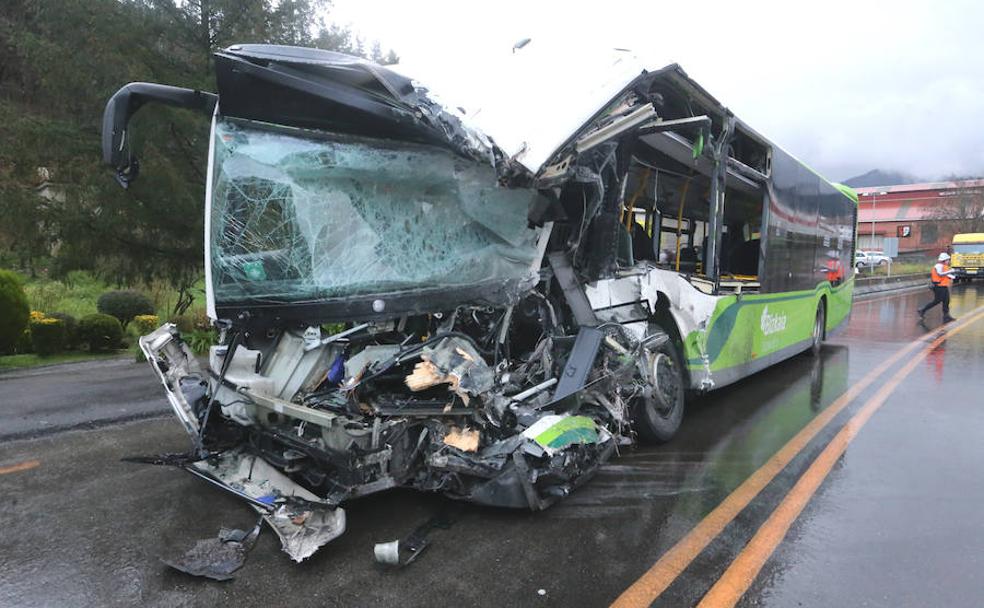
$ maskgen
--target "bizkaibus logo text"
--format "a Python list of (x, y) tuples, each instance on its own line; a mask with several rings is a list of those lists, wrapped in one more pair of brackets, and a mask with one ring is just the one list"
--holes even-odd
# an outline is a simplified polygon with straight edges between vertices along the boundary
[(760, 327), (764, 335), (768, 336), (774, 333), (784, 330), (786, 326), (787, 318), (786, 314), (782, 313), (778, 314), (770, 314), (768, 310), (768, 305), (763, 310), (760, 320)]

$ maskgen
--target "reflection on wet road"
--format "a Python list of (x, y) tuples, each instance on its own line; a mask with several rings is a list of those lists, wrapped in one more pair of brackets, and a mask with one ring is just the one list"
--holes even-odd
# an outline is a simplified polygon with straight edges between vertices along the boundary
[[(222, 584), (196, 580), (165, 569), (156, 558), (172, 549), (215, 534), (220, 526), (245, 527), (253, 517), (240, 502), (177, 471), (118, 462), (122, 456), (183, 447), (183, 434), (171, 420), (155, 420), (0, 445), (0, 468), (41, 460), (41, 466), (0, 475), (0, 605), (402, 605), (609, 605), (668, 555), (685, 556), (663, 571), (662, 590), (649, 601), (662, 606), (696, 605), (732, 567), (748, 558), (746, 549), (833, 438), (903, 367), (914, 365), (850, 443), (763, 562), (745, 591), (734, 596), (740, 605), (869, 606), (977, 605), (981, 592), (979, 546), (984, 534), (981, 432), (984, 422), (984, 320), (973, 322), (969, 312), (984, 305), (984, 285), (955, 287), (952, 312), (966, 327), (915, 360), (940, 331), (938, 309), (921, 327), (915, 310), (931, 296), (926, 290), (856, 302), (849, 328), (826, 345), (820, 358), (801, 356), (692, 403), (679, 437), (659, 448), (629, 448), (574, 495), (538, 515), (465, 505), (452, 528), (435, 533), (426, 555), (404, 571), (379, 570), (370, 560), (373, 543), (402, 536), (449, 503), (441, 497), (398, 491), (355, 501), (349, 508), (349, 532), (299, 566), (278, 551), (273, 535), (264, 534), (234, 582)], [(757, 478), (762, 483), (712, 526), (703, 525)], [(697, 530), (711, 530), (685, 553), (671, 552)], [(792, 443), (800, 447), (774, 468), (777, 454)]]

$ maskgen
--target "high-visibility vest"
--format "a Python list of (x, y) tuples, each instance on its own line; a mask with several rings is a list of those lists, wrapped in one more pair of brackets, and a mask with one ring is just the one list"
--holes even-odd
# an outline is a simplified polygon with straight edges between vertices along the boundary
[(950, 276), (946, 274), (951, 269), (947, 263), (942, 263), (944, 274), (937, 273), (936, 265), (933, 266), (931, 272), (931, 280), (934, 285), (942, 287), (950, 287), (952, 280)]

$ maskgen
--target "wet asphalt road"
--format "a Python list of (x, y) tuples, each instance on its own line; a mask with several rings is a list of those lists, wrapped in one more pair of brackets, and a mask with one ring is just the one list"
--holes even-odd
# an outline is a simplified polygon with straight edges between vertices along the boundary
[(0, 372), (0, 441), (80, 427), (92, 427), (112, 422), (166, 415), (170, 411), (160, 383), (145, 364), (135, 364), (131, 355), (119, 358)]
[[(223, 583), (195, 579), (167, 569), (157, 559), (215, 534), (221, 526), (246, 527), (254, 522), (250, 510), (239, 501), (180, 471), (120, 462), (121, 456), (183, 450), (187, 440), (173, 420), (155, 419), (0, 443), (0, 606), (187, 606), (198, 605), (277, 606), (459, 605), (474, 606), (608, 606), (720, 506), (810, 422), (846, 404), (719, 532), (693, 558), (679, 564), (654, 605), (693, 606), (751, 550), (756, 532), (770, 531), (778, 506), (795, 494), (828, 444), (886, 391), (888, 396), (856, 434), (779, 543), (735, 597), (741, 606), (980, 606), (984, 588), (984, 317), (968, 323), (971, 310), (984, 306), (984, 285), (954, 288), (953, 311), (962, 329), (930, 352), (920, 343), (847, 401), (841, 397), (899, 350), (929, 334), (927, 342), (940, 334), (938, 308), (924, 327), (917, 323), (915, 309), (930, 296), (925, 290), (858, 301), (848, 330), (830, 340), (819, 360), (801, 356), (691, 404), (680, 435), (664, 447), (628, 449), (569, 499), (538, 515), (462, 505), (452, 528), (434, 533), (429, 550), (405, 571), (383, 571), (372, 562), (372, 544), (401, 537), (435, 513), (458, 506), (440, 497), (395, 490), (348, 504), (349, 531), (306, 562), (295, 566), (278, 548), (274, 535), (265, 532), (235, 581)], [(56, 406), (69, 409), (73, 401), (94, 402), (87, 389), (102, 376), (93, 372)], [(19, 381), (0, 375), (0, 436), (16, 416), (8, 416), (7, 387)], [(138, 380), (127, 374), (105, 398), (116, 404)], [(37, 383), (57, 382), (44, 373)], [(26, 462), (22, 471), (3, 468)], [(649, 604), (637, 598), (623, 605)], [(59, 417), (43, 409), (44, 419)]]

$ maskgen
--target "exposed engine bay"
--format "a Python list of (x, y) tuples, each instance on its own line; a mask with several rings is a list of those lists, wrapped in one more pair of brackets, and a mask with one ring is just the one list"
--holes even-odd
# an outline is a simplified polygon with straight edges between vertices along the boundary
[[(662, 333), (632, 340), (617, 324), (584, 330), (580, 335), (567, 331), (558, 318), (559, 305), (538, 290), (514, 306), (502, 308), (464, 306), (447, 312), (358, 325), (331, 335), (318, 327), (280, 330), (245, 339), (226, 330), (225, 345), (213, 347), (208, 371), (202, 370), (173, 325), (166, 325), (141, 340), (143, 348), (164, 379), (171, 402), (204, 458), (184, 465), (192, 472), (234, 489), (272, 519), (291, 510), (333, 519), (320, 540), (326, 542), (344, 530), (344, 515), (335, 515), (346, 500), (399, 486), (440, 492), (451, 498), (502, 507), (545, 509), (586, 481), (618, 448), (631, 441), (630, 405), (653, 390), (645, 355), (668, 336)], [(295, 552), (283, 545), (298, 560), (310, 554), (306, 549)]]

